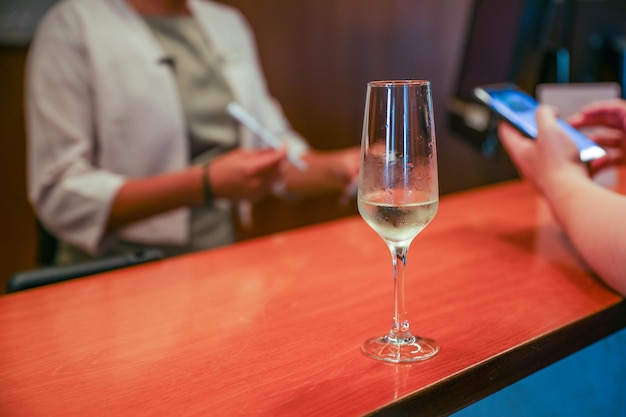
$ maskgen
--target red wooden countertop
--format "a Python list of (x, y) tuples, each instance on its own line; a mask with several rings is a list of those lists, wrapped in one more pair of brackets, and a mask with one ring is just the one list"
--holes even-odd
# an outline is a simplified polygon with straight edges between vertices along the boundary
[(393, 365), (372, 360), (359, 352), (363, 339), (389, 331), (393, 313), (393, 286), (390, 254), (382, 240), (357, 216), (240, 243), (231, 246), (142, 265), (0, 297), (0, 417), (75, 416), (353, 416), (410, 412), (422, 415), (447, 415), (509, 384), (626, 325), (625, 300), (596, 279), (575, 254), (546, 207), (527, 183), (515, 181), (443, 197), (435, 221), (414, 241), (409, 252), (407, 274), (407, 302), (413, 333), (437, 339), (442, 349), (434, 359), (410, 365)]

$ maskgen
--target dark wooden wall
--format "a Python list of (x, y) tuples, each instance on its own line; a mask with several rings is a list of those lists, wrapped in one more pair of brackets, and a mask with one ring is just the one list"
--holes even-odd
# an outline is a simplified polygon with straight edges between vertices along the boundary
[[(272, 92), (280, 101), (292, 124), (317, 148), (330, 149), (359, 144), (367, 82), (376, 79), (428, 79), (432, 81), (440, 166), (441, 192), (445, 194), (512, 177), (514, 173), (507, 159), (486, 160), (474, 149), (448, 131), (446, 124), (447, 115), (446, 108), (454, 87), (473, 0), (300, 0), (296, 2), (280, 1), (225, 0), (241, 10), (255, 31), (262, 61)], [(276, 204), (270, 199), (256, 208), (257, 217), (271, 220), (269, 225), (260, 225), (247, 236), (357, 213), (354, 205), (343, 209), (337, 206), (336, 196), (284, 207), (281, 217), (276, 216)]]
[[(376, 79), (417, 78), (432, 80), (439, 157), (441, 192), (445, 194), (514, 177), (514, 171), (507, 160), (484, 158), (462, 139), (449, 132), (446, 125), (446, 106), (452, 93), (464, 42), (464, 36), (473, 0), (227, 0), (223, 2), (237, 6), (249, 21), (256, 35), (260, 55), (271, 90), (281, 103), (293, 126), (307, 138), (314, 147), (321, 149), (335, 149), (360, 143), (366, 82)], [(35, 221), (25, 195), (25, 145), (22, 88), (26, 48), (0, 48), (0, 81), (3, 85), (0, 100), (0, 136), (2, 140), (0, 192), (4, 200), (0, 214), (2, 220), (0, 283), (16, 271), (35, 266)], [(355, 204), (340, 207), (337, 195), (298, 203), (283, 203), (270, 199), (257, 205), (255, 212), (255, 229), (241, 232), (242, 239), (355, 214)]]
[(26, 197), (26, 170), (24, 114), (23, 109), (23, 71), (25, 60), (25, 50), (18, 48), (0, 47), (0, 165), (2, 174), (0, 174), (0, 197), (3, 201), (0, 205), (0, 294), (4, 293), (6, 280), (16, 271), (36, 266), (36, 234), (35, 219)]

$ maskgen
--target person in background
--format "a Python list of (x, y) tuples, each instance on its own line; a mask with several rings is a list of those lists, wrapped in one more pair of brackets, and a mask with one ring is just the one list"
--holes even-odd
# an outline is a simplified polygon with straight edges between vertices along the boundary
[(538, 134), (536, 140), (529, 140), (507, 123), (501, 123), (498, 127), (499, 137), (522, 176), (530, 180), (547, 201), (557, 220), (562, 226), (576, 249), (595, 272), (610, 286), (626, 296), (626, 226), (624, 220), (626, 213), (626, 197), (592, 181), (591, 175), (607, 166), (624, 163), (626, 147), (626, 100), (616, 99), (591, 104), (569, 118), (568, 122), (577, 128), (592, 126), (603, 126), (590, 136), (607, 150), (607, 156), (592, 162), (588, 167), (580, 161), (577, 149), (557, 124), (555, 109), (544, 105), (540, 106), (537, 113)]
[[(168, 256), (224, 245), (235, 241), (232, 209), (238, 202), (255, 200), (277, 190), (291, 198), (345, 190), (358, 175), (359, 147), (324, 152), (312, 150), (304, 139), (291, 128), (277, 101), (270, 94), (261, 68), (252, 31), (243, 16), (233, 7), (207, 0), (64, 0), (54, 6), (40, 23), (29, 52), (26, 74), (29, 198), (42, 224), (61, 240), (56, 263), (64, 264), (151, 247), (161, 248)], [(236, 102), (285, 143), (281, 149), (260, 148), (252, 132), (238, 124), (227, 112), (227, 104)], [(289, 163), (288, 158), (302, 159), (308, 168), (302, 171)]]

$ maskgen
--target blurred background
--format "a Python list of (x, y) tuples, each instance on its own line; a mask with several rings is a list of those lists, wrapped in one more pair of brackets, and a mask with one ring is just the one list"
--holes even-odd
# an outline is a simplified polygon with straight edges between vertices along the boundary
[[(500, 151), (492, 130), (496, 121), (472, 102), (471, 91), (475, 85), (511, 80), (532, 94), (538, 83), (562, 83), (612, 81), (623, 86), (626, 9), (625, 0), (287, 0), (228, 0), (222, 2), (239, 8), (249, 21), (256, 35), (260, 56), (271, 91), (280, 102), (292, 124), (317, 149), (334, 149), (360, 143), (366, 82), (379, 79), (427, 79), (432, 82), (442, 195), (516, 178), (516, 173), (506, 155)], [(24, 122), (23, 77), (30, 38), (40, 17), (57, 0), (0, 0), (0, 111), (1, 165), (0, 190), (3, 200), (0, 210), (2, 232), (0, 236), (0, 292), (4, 291), (4, 283), (13, 273), (38, 266), (39, 241), (36, 220), (26, 196), (26, 142)], [(337, 195), (304, 202), (285, 202), (269, 199), (256, 204), (254, 217), (260, 219), (252, 230), (239, 230), (241, 240), (356, 214), (356, 204), (341, 205)]]

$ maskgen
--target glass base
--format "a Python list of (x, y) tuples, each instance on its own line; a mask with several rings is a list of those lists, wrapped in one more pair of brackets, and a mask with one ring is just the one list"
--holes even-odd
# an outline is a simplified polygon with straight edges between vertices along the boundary
[(403, 363), (421, 361), (428, 359), (436, 355), (439, 351), (439, 346), (433, 339), (418, 337), (410, 334), (401, 338), (393, 338), (388, 335), (367, 339), (361, 348), (364, 354), (374, 359), (392, 363)]

